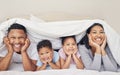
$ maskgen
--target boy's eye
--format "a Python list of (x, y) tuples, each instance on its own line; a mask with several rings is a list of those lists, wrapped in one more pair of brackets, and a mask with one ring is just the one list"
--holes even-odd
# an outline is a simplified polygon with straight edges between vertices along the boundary
[(74, 45), (76, 44), (71, 44)]
[(39, 54), (42, 55), (43, 55), (43, 53)]

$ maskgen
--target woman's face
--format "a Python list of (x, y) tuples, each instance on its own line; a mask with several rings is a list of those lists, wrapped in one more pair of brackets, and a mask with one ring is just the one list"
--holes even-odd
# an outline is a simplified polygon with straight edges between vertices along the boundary
[(99, 45), (101, 45), (103, 42), (105, 38), (105, 34), (103, 28), (100, 26), (97, 25), (92, 28), (91, 29), (90, 34), (92, 41), (98, 44)]

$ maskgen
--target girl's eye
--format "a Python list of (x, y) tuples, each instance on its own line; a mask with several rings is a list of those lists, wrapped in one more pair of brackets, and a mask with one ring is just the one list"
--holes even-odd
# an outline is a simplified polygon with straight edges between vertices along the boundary
[(106, 33), (102, 31), (102, 32), (99, 33)]
[(47, 55), (49, 52), (46, 52)]

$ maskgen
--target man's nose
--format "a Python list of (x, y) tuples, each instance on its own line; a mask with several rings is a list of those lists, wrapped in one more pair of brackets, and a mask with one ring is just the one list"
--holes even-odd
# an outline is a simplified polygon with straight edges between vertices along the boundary
[(15, 43), (19, 43), (21, 41), (19, 39), (15, 39)]

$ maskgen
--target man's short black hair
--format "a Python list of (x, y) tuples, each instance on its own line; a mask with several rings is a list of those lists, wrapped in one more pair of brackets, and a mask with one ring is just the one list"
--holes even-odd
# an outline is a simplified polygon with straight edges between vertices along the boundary
[(8, 33), (11, 31), (9, 30), (16, 29), (20, 29), (24, 31), (26, 34), (27, 32), (26, 28), (22, 25), (17, 23), (15, 23), (11, 25), (8, 29)]
[(52, 49), (52, 45), (50, 41), (48, 40), (44, 40), (40, 41), (37, 45), (37, 50), (39, 53), (39, 49), (45, 47)]

